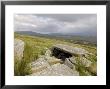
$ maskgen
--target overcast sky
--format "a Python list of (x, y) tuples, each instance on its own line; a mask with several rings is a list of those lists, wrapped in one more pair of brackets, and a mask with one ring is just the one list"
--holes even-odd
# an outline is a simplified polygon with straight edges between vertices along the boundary
[(55, 33), (61, 33), (68, 34), (72, 33), (70, 34), (80, 33), (93, 34), (97, 34), (97, 15), (95, 14), (18, 14), (14, 15), (14, 30), (17, 31), (31, 31), (44, 34)]

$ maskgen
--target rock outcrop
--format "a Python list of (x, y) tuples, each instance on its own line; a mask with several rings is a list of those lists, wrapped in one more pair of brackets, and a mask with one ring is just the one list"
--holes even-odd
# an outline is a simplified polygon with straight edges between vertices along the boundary
[(22, 40), (16, 39), (14, 41), (14, 55), (17, 59), (21, 60), (23, 56), (24, 48), (24, 42)]
[(45, 56), (47, 57), (43, 56), (42, 57), (38, 59), (34, 62), (31, 64), (32, 68), (32, 72), (31, 76), (34, 76), (32, 75), (37, 76), (62, 76), (60, 75), (69, 76), (78, 76), (79, 74), (76, 70), (72, 71), (74, 70), (72, 69), (66, 65), (61, 63), (63, 62), (61, 60), (54, 57), (49, 57)]
[[(89, 69), (87, 70), (91, 70), (92, 67), (91, 66), (92, 62), (90, 60), (86, 59), (86, 55), (88, 55), (88, 51), (87, 51), (84, 49), (70, 46), (61, 44), (57, 44), (53, 46), (51, 50), (47, 49), (47, 50), (44, 56), (41, 57), (31, 65), (35, 65), (33, 66), (32, 67), (33, 74), (30, 75), (46, 76), (59, 76), (63, 75), (65, 76), (69, 76), (73, 75), (74, 76), (78, 76), (79, 74), (80, 73), (76, 70), (76, 66), (79, 67), (84, 67)], [(96, 71), (94, 68), (92, 72), (94, 73)]]
[(33, 77), (33, 75), (36, 76), (77, 76), (80, 74), (76, 71), (73, 71), (72, 69), (67, 66), (63, 64), (58, 63), (56, 64), (55, 64), (50, 67), (48, 67), (41, 71), (31, 74)]

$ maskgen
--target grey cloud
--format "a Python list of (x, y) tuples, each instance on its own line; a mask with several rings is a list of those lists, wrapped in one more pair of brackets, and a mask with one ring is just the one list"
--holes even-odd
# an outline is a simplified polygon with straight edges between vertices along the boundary
[(31, 14), (17, 14), (17, 16), (15, 16), (14, 21), (15, 19), (14, 28), (15, 26), (15, 31), (32, 31), (46, 34), (49, 33), (72, 33), (70, 34), (75, 33), (87, 33), (91, 35), (92, 34), (97, 34), (97, 15), (95, 14), (33, 14), (35, 15)]
[(56, 19), (60, 21), (70, 22), (77, 21), (83, 19), (85, 19), (93, 17), (95, 18), (96, 16), (96, 14), (39, 14), (34, 16), (39, 16), (44, 17)]
[(45, 27), (37, 28), (39, 29), (34, 32), (44, 33), (42, 34), (55, 33), (59, 31), (57, 30), (61, 29), (56, 25), (49, 25)]

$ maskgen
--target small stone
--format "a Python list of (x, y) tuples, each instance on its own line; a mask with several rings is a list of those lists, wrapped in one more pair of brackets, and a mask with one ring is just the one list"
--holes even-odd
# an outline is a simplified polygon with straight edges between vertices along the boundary
[(95, 74), (97, 74), (97, 64), (96, 63), (92, 63), (88, 69), (89, 71)]
[(45, 52), (45, 56), (51, 56), (51, 51), (49, 49)]
[(80, 62), (83, 66), (88, 67), (93, 63), (87, 59), (83, 57), (81, 57), (80, 60)]
[(58, 59), (54, 57), (49, 57), (51, 58), (46, 61), (51, 65), (63, 62), (60, 60), (62, 59)]

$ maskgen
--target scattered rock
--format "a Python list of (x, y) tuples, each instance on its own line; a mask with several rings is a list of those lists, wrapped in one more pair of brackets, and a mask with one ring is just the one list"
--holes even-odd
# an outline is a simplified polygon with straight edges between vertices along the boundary
[(23, 56), (24, 46), (24, 42), (23, 41), (18, 39), (14, 39), (14, 55), (17, 59), (21, 60)]

